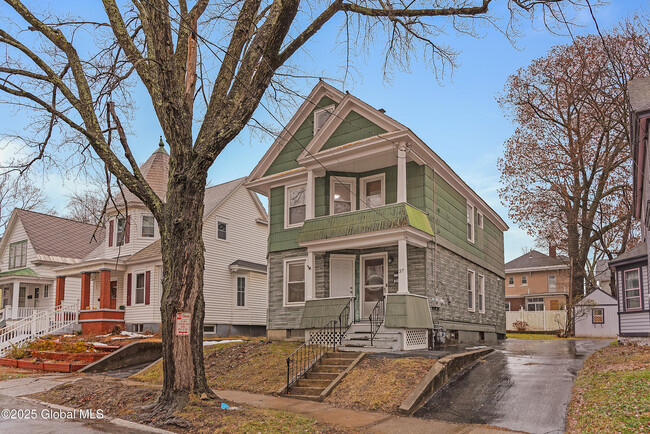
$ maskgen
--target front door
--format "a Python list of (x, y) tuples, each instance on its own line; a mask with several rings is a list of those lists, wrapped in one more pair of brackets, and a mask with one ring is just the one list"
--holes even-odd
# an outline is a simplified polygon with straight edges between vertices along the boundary
[(362, 319), (367, 319), (370, 315), (377, 302), (384, 296), (386, 286), (387, 272), (386, 266), (387, 264), (387, 254), (381, 254), (379, 255), (367, 255), (361, 257), (361, 267), (362, 271), (361, 282), (361, 305)]
[(117, 281), (111, 281), (110, 284), (110, 309), (116, 309), (117, 289)]
[(354, 297), (354, 280), (355, 256), (336, 256), (332, 255), (330, 258), (330, 297)]

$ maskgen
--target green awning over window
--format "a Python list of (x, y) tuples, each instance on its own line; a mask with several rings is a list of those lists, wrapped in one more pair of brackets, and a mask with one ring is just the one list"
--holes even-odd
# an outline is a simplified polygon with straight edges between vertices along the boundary
[(23, 269), (18, 269), (6, 271), (4, 272), (0, 272), (0, 277), (14, 276), (33, 277), (38, 277), (39, 275), (30, 268), (21, 268)]
[(430, 223), (427, 214), (405, 203), (398, 203), (376, 208), (336, 215), (316, 218), (305, 221), (298, 237), (298, 243), (324, 239), (342, 237), (405, 227), (411, 227), (431, 235), (434, 234)]

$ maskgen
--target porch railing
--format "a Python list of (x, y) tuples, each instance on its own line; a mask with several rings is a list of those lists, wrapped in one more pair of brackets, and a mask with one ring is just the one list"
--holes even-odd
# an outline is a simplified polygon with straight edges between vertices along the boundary
[(327, 352), (336, 350), (336, 345), (341, 343), (343, 337), (349, 328), (352, 322), (354, 317), (350, 318), (350, 309), (353, 309), (354, 303), (354, 298), (351, 298), (342, 310), (336, 319), (330, 321), (314, 333), (310, 335), (306, 342), (299, 347), (290, 355), (286, 358), (287, 368), (287, 379), (286, 392), (316, 364)]
[(48, 308), (26, 307), (18, 307), (17, 318), (15, 319), (20, 319), (28, 317), (33, 315), (33, 314), (38, 312), (47, 310)]
[(381, 296), (383, 297), (377, 302), (369, 316), (370, 326), (370, 335), (371, 347), (373, 344), (373, 342), (376, 335), (384, 321), (385, 315), (385, 296)]
[(19, 345), (37, 338), (56, 332), (77, 322), (79, 310), (78, 303), (74, 302), (35, 312), (34, 314), (9, 325), (0, 331), (0, 357), (5, 355), (7, 350), (12, 346)]

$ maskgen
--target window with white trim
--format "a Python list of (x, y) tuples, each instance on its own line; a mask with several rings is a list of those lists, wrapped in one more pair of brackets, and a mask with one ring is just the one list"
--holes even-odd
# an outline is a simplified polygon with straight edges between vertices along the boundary
[(476, 296), (475, 291), (475, 272), (471, 270), (467, 270), (467, 279), (468, 309), (469, 311), (474, 312), (475, 310), (475, 300)]
[(236, 276), (236, 291), (237, 307), (245, 307), (246, 281), (246, 276)]
[(474, 206), (469, 203), (467, 203), (467, 240), (473, 244), (475, 239), (474, 234)]
[(508, 279), (508, 286), (510, 287), (514, 286), (514, 278), (513, 276), (509, 276)]
[(626, 310), (641, 309), (641, 300), (640, 289), (641, 285), (639, 269), (633, 269), (624, 271), (624, 281), (625, 291), (624, 295), (625, 301), (625, 306)]
[(527, 307), (526, 305), (526, 310), (529, 311), (543, 311), (545, 310), (544, 305), (544, 299), (543, 297), (540, 297), (536, 298), (528, 298), (526, 301)]
[(604, 324), (604, 308), (593, 308), (592, 311), (592, 323), (595, 324)]
[(523, 286), (527, 286), (528, 282), (527, 284), (527, 275), (522, 275), (521, 278), (521, 285)]
[(286, 226), (289, 227), (301, 225), (304, 221), (306, 216), (306, 184), (288, 187), (286, 187), (286, 194), (285, 207), (286, 215)]
[(136, 276), (136, 281), (134, 290), (135, 294), (134, 299), (136, 304), (144, 304), (145, 300), (144, 301), (145, 289), (145, 273), (137, 273)]
[(27, 240), (17, 242), (10, 244), (9, 249), (9, 253), (8, 268), (20, 268), (26, 266), (27, 252)]
[(147, 238), (154, 237), (155, 227), (155, 220), (153, 216), (144, 215), (143, 217), (142, 215), (142, 229), (141, 236)]
[(49, 285), (44, 285), (43, 298), (48, 298), (49, 296)]
[(356, 180), (353, 178), (331, 177), (330, 180), (330, 215), (344, 213), (356, 210)]
[(360, 192), (361, 198), (360, 205), (360, 209), (365, 209), (385, 206), (385, 175), (383, 174), (365, 177), (360, 179)]
[(302, 259), (291, 260), (285, 261), (285, 270), (284, 274), (285, 288), (285, 304), (289, 305), (292, 304), (302, 304), (305, 300), (305, 267), (306, 261), (303, 257)]
[(120, 217), (117, 220), (116, 246), (120, 246), (124, 245), (125, 237), (126, 218)]
[(477, 302), (478, 306), (478, 311), (481, 313), (485, 313), (485, 279), (483, 275), (479, 274), (478, 277), (478, 298)]
[(227, 240), (227, 235), (228, 223), (223, 221), (217, 221), (217, 238), (220, 240)]
[(484, 226), (483, 219), (484, 221), (484, 215), (479, 211), (477, 211), (477, 226), (481, 228), (485, 227)]
[(315, 110), (313, 115), (314, 117), (314, 123), (313, 134), (315, 135), (322, 127), (329, 118), (335, 109), (335, 105), (331, 105), (329, 106)]
[(556, 290), (556, 276), (554, 275), (548, 275), (548, 279), (547, 277), (548, 283), (548, 291), (551, 292)]
[(204, 325), (203, 328), (203, 333), (206, 334), (216, 334), (216, 325)]

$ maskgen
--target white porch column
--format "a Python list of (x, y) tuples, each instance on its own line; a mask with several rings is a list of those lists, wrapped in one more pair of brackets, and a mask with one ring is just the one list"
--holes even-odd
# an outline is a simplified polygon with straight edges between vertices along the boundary
[(406, 239), (400, 239), (398, 242), (398, 289), (397, 293), (409, 293), (408, 288), (408, 275), (407, 252), (407, 243)]
[(313, 252), (308, 252), (307, 257), (305, 269), (305, 300), (310, 300), (316, 298), (315, 295), (315, 257)]
[(397, 203), (403, 203), (407, 202), (407, 196), (406, 173), (406, 147), (404, 143), (399, 143), (397, 153)]
[(12, 318), (14, 319), (18, 319), (19, 309), (19, 300), (20, 282), (18, 281), (14, 281), (13, 283), (12, 302)]
[(306, 208), (305, 220), (313, 219), (315, 215), (314, 198), (314, 193), (315, 175), (313, 170), (309, 170), (307, 174), (306, 195), (305, 202)]

